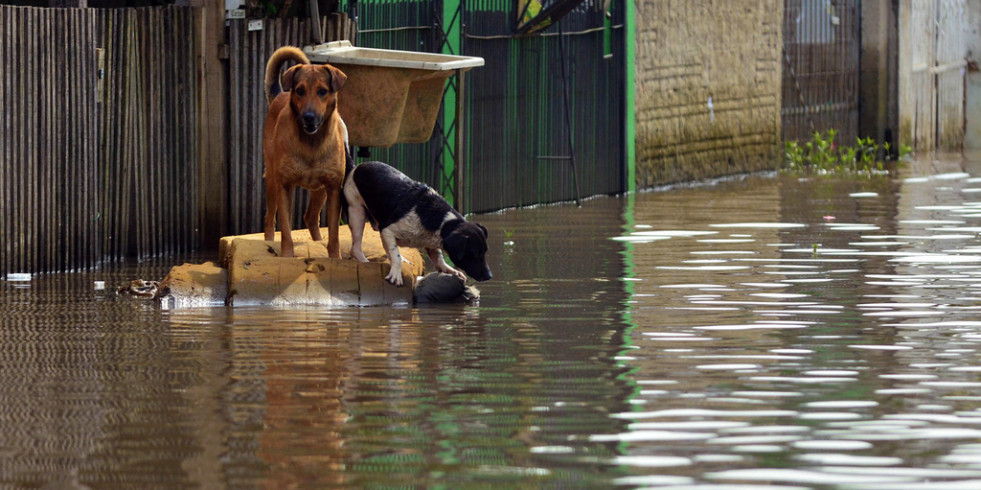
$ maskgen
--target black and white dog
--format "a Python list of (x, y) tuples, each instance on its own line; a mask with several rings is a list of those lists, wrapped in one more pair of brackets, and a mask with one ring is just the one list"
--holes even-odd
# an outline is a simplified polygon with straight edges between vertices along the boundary
[(465, 281), (464, 273), (451, 267), (444, 261), (442, 250), (446, 250), (453, 263), (477, 281), (486, 281), (493, 277), (485, 259), (487, 231), (483, 225), (466, 221), (462, 215), (451, 207), (438, 193), (425, 184), (415, 181), (396, 169), (384, 163), (375, 161), (360, 164), (349, 171), (343, 187), (343, 192), (352, 239), (351, 255), (356, 260), (368, 262), (361, 248), (365, 221), (370, 220), (373, 228), (380, 231), (381, 239), (391, 263), (391, 270), (385, 279), (397, 286), (402, 286), (402, 259), (397, 246), (425, 248), (437, 271), (453, 274)]

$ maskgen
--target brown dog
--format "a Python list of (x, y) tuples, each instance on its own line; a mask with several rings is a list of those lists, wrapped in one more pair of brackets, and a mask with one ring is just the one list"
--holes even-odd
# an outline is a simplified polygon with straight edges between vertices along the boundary
[[(328, 239), (327, 251), (331, 258), (340, 258), (338, 236), (341, 190), (345, 173), (345, 153), (347, 130), (337, 111), (337, 93), (345, 83), (347, 76), (335, 67), (328, 65), (311, 65), (306, 55), (297, 47), (287, 46), (278, 49), (268, 60), (265, 77), (265, 93), (270, 105), (264, 128), (263, 145), (267, 199), (267, 210), (264, 220), (264, 237), (268, 242), (274, 240), (275, 224), (277, 213), (281, 232), (281, 257), (294, 256), (291, 232), (291, 213), (295, 185), (311, 190), (311, 195), (304, 219), (313, 239), (322, 240), (319, 224), (320, 211), (327, 203)], [(280, 71), (287, 60), (300, 63), (291, 67), (280, 77)]]

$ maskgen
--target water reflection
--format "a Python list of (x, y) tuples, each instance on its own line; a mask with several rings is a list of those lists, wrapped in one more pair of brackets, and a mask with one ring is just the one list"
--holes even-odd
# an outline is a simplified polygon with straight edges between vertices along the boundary
[[(977, 366), (979, 261), (977, 233), (969, 217), (981, 217), (969, 196), (977, 182), (959, 161), (914, 163), (897, 179), (842, 179), (778, 177), (778, 186), (764, 186), (749, 180), (720, 188), (697, 188), (663, 194), (640, 194), (635, 202), (636, 225), (626, 227), (626, 237), (653, 228), (718, 231), (712, 240), (675, 239), (645, 243), (629, 241), (634, 305), (631, 309), (636, 344), (630, 351), (638, 383), (657, 387), (639, 392), (632, 401), (634, 409), (616, 416), (632, 421), (627, 432), (607, 436), (630, 443), (624, 451), (635, 457), (684, 457), (688, 460), (652, 471), (641, 462), (632, 469), (644, 475), (621, 478), (624, 484), (657, 484), (657, 476), (688, 477), (687, 483), (736, 484), (770, 483), (865, 488), (931, 488), (927, 481), (969, 489), (981, 483), (977, 458), (953, 456), (972, 452), (980, 432), (973, 425), (979, 418)], [(658, 445), (649, 442), (678, 436), (687, 444)], [(709, 452), (739, 458), (699, 460)]]
[(135, 277), (160, 278), (174, 259), (110, 267), (104, 272), (41, 276), (26, 282), (0, 282), (0, 480), (4, 486), (69, 488), (170, 487), (237, 488), (427, 486), (743, 488), (974, 488), (981, 485), (981, 364), (976, 346), (981, 339), (981, 245), (980, 162), (914, 162), (893, 178), (851, 179), (754, 176), (714, 185), (589, 200), (581, 207), (558, 205), (480, 216), (490, 231), (493, 281), (481, 284), (482, 304), (417, 308), (313, 309), (225, 308), (162, 310), (152, 303), (114, 295), (113, 288)]
[[(452, 305), (419, 308), (313, 309), (229, 308), (162, 310), (151, 303), (115, 295), (112, 289), (134, 277), (160, 278), (168, 261), (121, 267), (104, 273), (38, 277), (27, 283), (3, 283), (0, 311), (0, 394), (7, 402), (0, 409), (2, 483), (13, 486), (96, 487), (343, 487), (517, 484), (544, 482), (559, 486), (601, 485), (620, 472), (607, 462), (616, 455), (616, 444), (589, 441), (589, 434), (621, 431), (626, 423), (609, 415), (626, 409), (625, 401), (632, 389), (616, 359), (624, 343), (622, 267), (618, 244), (604, 238), (620, 231), (621, 202), (608, 198), (579, 211), (570, 205), (492, 215), (483, 220), (501, 242), (506, 234), (513, 244), (493, 247), (491, 259), (502, 278), (484, 286), (480, 308)], [(593, 246), (584, 246), (595, 231), (605, 237)], [(105, 281), (106, 289), (95, 289), (95, 281)]]

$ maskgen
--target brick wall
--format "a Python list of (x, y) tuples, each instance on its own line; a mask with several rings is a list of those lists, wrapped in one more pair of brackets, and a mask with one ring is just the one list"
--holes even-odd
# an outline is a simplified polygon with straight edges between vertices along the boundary
[(783, 0), (636, 0), (635, 110), (636, 114), (636, 176), (638, 189), (662, 184), (774, 168), (780, 163), (780, 100)]

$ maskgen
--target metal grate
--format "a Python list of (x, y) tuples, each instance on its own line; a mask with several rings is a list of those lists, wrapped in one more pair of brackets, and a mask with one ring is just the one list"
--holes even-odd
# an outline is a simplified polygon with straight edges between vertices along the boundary
[(860, 43), (859, 0), (786, 0), (784, 23), (784, 59), (782, 105), (782, 136), (784, 140), (808, 140), (814, 132), (835, 129), (838, 140), (853, 142), (857, 136), (858, 124), (858, 94)]
[[(512, 207), (571, 200), (581, 192), (582, 196), (618, 193), (626, 188), (623, 142), (624, 82), (623, 2), (612, 2), (612, 22), (605, 21), (601, 2), (584, 2), (562, 18), (562, 44), (555, 24), (536, 36), (515, 36), (518, 14), (516, 2), (508, 0), (482, 0), (463, 3), (463, 55), (484, 57), (486, 65), (465, 74), (465, 210), (473, 213)], [(359, 45), (377, 48), (434, 51), (440, 50), (441, 3), (425, 1), (377, 2), (359, 2)], [(389, 162), (412, 176), (446, 192), (442, 181), (443, 137), (440, 124), (430, 143), (393, 146), (389, 149), (372, 149), (372, 158)], [(570, 139), (574, 150), (576, 174), (581, 190), (576, 192), (570, 152)], [(569, 89), (569, 109), (566, 113), (564, 92)], [(563, 81), (563, 49), (565, 53), (566, 85)]]

